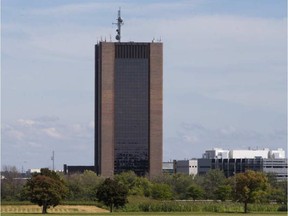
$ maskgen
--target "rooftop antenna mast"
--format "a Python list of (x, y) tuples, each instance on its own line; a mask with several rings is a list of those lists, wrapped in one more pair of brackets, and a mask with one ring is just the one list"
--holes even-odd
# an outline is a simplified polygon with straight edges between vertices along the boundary
[(122, 25), (124, 24), (122, 19), (121, 16), (121, 8), (119, 8), (118, 13), (117, 23), (112, 23), (116, 25), (117, 25), (117, 29), (116, 30), (117, 34), (116, 37), (115, 37), (118, 42), (121, 42), (121, 25)]

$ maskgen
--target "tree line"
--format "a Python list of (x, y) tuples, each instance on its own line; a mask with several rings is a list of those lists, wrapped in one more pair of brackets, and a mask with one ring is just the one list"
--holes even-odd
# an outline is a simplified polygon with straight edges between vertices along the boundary
[(47, 213), (47, 208), (55, 206), (59, 204), (61, 200), (78, 202), (89, 201), (98, 201), (104, 203), (112, 211), (114, 207), (118, 208), (124, 206), (127, 202), (127, 196), (138, 196), (158, 200), (222, 200), (220, 201), (230, 200), (243, 203), (244, 211), (247, 212), (247, 207), (248, 203), (258, 202), (265, 203), (274, 202), (281, 203), (287, 206), (287, 181), (277, 181), (274, 175), (251, 171), (237, 174), (227, 179), (221, 170), (211, 170), (204, 175), (198, 175), (194, 176), (182, 174), (165, 174), (149, 179), (145, 177), (140, 177), (132, 172), (127, 172), (115, 175), (113, 179), (105, 178), (98, 176), (93, 171), (86, 171), (82, 173), (66, 175), (45, 169), (42, 169), (40, 174), (35, 174), (27, 180), (19, 178), (20, 175), (15, 168), (11, 167), (2, 173), (5, 177), (1, 182), (1, 201), (15, 201), (28, 200), (43, 207), (43, 213)]

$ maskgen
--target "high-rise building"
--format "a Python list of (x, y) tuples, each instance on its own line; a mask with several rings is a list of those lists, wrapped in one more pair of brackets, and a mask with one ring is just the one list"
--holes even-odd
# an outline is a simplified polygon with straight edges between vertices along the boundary
[(110, 176), (125, 171), (131, 170), (140, 175), (147, 175), (154, 176), (162, 173), (162, 94), (163, 48), (162, 43), (148, 43), (124, 42), (126, 43), (120, 42), (100, 42), (95, 47), (95, 155), (95, 168), (97, 173), (104, 176)]

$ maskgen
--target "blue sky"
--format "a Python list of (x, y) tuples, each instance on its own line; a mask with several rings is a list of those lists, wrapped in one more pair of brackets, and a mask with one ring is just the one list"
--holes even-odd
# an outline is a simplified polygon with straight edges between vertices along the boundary
[(64, 163), (72, 165), (93, 165), (94, 91), (94, 46), (101, 38), (114, 41), (116, 27), (112, 25), (116, 18), (118, 8), (121, 7), (124, 24), (122, 31), (123, 41), (149, 41), (161, 39), (164, 45), (164, 160), (200, 157), (205, 150), (217, 147), (229, 149), (252, 148), (286, 148), (287, 138), (287, 92), (287, 4), (286, 0), (212, 0), (168, 1), (150, 1), (40, 0), (1, 0), (2, 26), (1, 100), (2, 105), (1, 158), (2, 165), (14, 165), (23, 169), (53, 166), (50, 159), (53, 149), (55, 153), (55, 164), (57, 169), (61, 169)]

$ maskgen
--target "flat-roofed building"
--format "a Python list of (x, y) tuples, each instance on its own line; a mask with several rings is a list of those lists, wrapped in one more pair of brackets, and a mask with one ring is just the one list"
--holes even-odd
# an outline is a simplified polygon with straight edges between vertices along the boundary
[(173, 162), (163, 162), (162, 165), (162, 171), (163, 173), (172, 174), (174, 173), (173, 164)]
[(174, 165), (173, 163), (174, 169), (174, 173), (181, 173), (191, 175), (197, 175), (198, 171), (198, 160), (196, 159), (192, 159), (188, 160), (174, 160)]
[(270, 150), (267, 148), (263, 149), (260, 150), (258, 149), (252, 150), (254, 149), (244, 150), (230, 150), (229, 154), (229, 158), (237, 159), (238, 158), (252, 158), (250, 159), (257, 157), (266, 158), (267, 160)]
[(202, 157), (203, 158), (209, 159), (218, 158), (229, 158), (229, 150), (224, 150), (220, 148), (214, 148), (211, 150), (206, 150)]
[(143, 176), (147, 174), (154, 176), (162, 173), (162, 92), (163, 51), (162, 43), (110, 42), (100, 42), (95, 47), (95, 81), (96, 85), (95, 92), (95, 168), (97, 173), (103, 176), (109, 176), (126, 171), (132, 170), (137, 174)]

